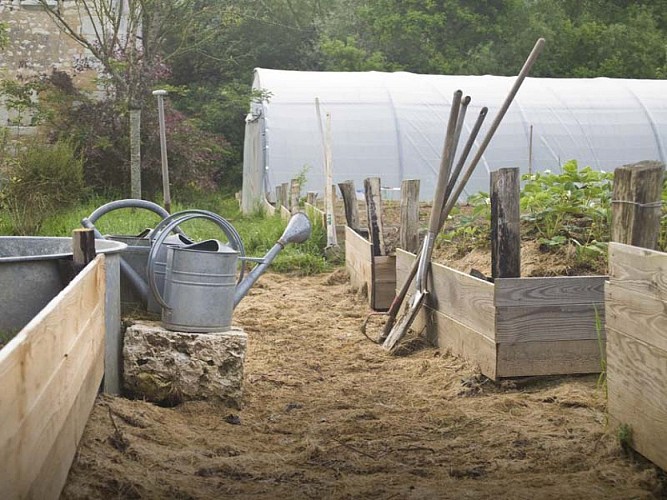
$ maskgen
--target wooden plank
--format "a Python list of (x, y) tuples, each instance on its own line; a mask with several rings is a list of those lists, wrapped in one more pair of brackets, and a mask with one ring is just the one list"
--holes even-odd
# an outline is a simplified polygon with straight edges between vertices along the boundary
[(609, 326), (614, 329), (643, 342), (667, 351), (667, 301), (658, 299), (654, 296), (640, 293), (627, 289), (621, 284), (612, 281), (606, 285), (606, 310)]
[(337, 184), (340, 189), (344, 204), (345, 214), (347, 225), (358, 232), (360, 228), (359, 221), (358, 206), (357, 204), (356, 191), (353, 180), (347, 180)]
[[(37, 477), (50, 478), (57, 482), (40, 486), (52, 498), (57, 498), (67, 476), (56, 470), (63, 467), (62, 463), (71, 464), (74, 454), (63, 456), (53, 449), (60, 449), (62, 441), (69, 431), (63, 429), (82, 388), (94, 385), (94, 393), (99, 388), (103, 372), (105, 328), (105, 279), (104, 256), (100, 255), (88, 266), (17, 335), (0, 353), (0, 386), (4, 387), (0, 401), (0, 451), (0, 482), (3, 486), (3, 494), (10, 498), (27, 496), (36, 483)], [(55, 455), (55, 463), (48, 461)], [(96, 378), (92, 381), (88, 380), (89, 375)]]
[(577, 304), (590, 304), (604, 302), (604, 284), (607, 278), (603, 276), (594, 276), (592, 277), (557, 277), (535, 278), (502, 278), (495, 280), (495, 289), (494, 302), (497, 307), (554, 306)]
[(419, 249), (419, 199), (420, 179), (406, 179), (402, 181), (401, 190), (400, 213), (399, 247), (409, 252), (416, 253)]
[(496, 307), (496, 342), (501, 343), (513, 343), (547, 341), (559, 341), (597, 339), (600, 334), (604, 336), (604, 330), (599, 334), (596, 329), (596, 310), (603, 327), (604, 323), (605, 306), (603, 302), (596, 304), (569, 304), (560, 306), (510, 307)]
[(44, 499), (51, 497), (55, 491), (61, 491), (64, 486), (80, 440), (97, 397), (100, 381), (104, 373), (104, 363), (98, 360), (90, 364), (89, 371), (69, 413), (66, 417), (62, 428), (48, 454), (42, 468), (31, 486), (29, 498)]
[(289, 191), (290, 200), (289, 205), (290, 203), (291, 212), (294, 213), (299, 210), (299, 201), (301, 188), (301, 184), (299, 179), (291, 179), (290, 184), (290, 193)]
[[(268, 216), (274, 216), (276, 211), (276, 208), (265, 198), (267, 197), (263, 197), (263, 204), (262, 202), (264, 213)], [(277, 201), (276, 206), (278, 206), (279, 205)]]
[(615, 284), (627, 289), (635, 290), (644, 294), (652, 295), (661, 300), (667, 301), (667, 253), (616, 243), (610, 243), (609, 252), (610, 280)]
[(380, 311), (388, 309), (395, 295), (396, 283), (396, 256), (380, 256), (378, 257), (373, 257), (372, 266), (373, 264), (373, 277), (371, 291), (371, 307), (375, 310)]
[(350, 228), (346, 226), (345, 231), (345, 248), (346, 268), (350, 276), (351, 288), (360, 289), (366, 288), (367, 292), (370, 292), (370, 288), (372, 281), (372, 245), (366, 240)]
[(607, 366), (608, 409), (612, 426), (627, 424), (632, 430), (632, 446), (640, 453), (667, 471), (667, 394), (667, 351), (654, 347), (608, 327)]
[(311, 204), (306, 202), (304, 205), (304, 210), (305, 212), (311, 220), (311, 222), (315, 223), (319, 220), (323, 228), (326, 223), (326, 217), (324, 212), (315, 206)]
[(452, 354), (461, 357), (478, 366), (482, 374), (492, 379), (497, 379), (496, 364), (496, 345), (493, 340), (468, 327), (446, 315), (429, 308), (424, 308), (429, 310), (430, 324), (430, 335), (437, 337), (437, 345), (442, 350), (449, 349)]
[(548, 341), (511, 343), (498, 343), (497, 348), (497, 378), (513, 377), (595, 373), (601, 372), (601, 357), (604, 352), (604, 341), (593, 340)]
[[(491, 339), (495, 339), (495, 324), (494, 285), (488, 282), (436, 263), (432, 263), (430, 267), (430, 293), (428, 297), (429, 306), (446, 315), (466, 326)], [(401, 285), (412, 265), (415, 255), (398, 249), (396, 253), (397, 257), (397, 285)]]
[(367, 212), (367, 219), (369, 239), (373, 245), (373, 255), (377, 256), (386, 255), (386, 249), (384, 237), (383, 220), (381, 192), (381, 183), (379, 177), (369, 177), (364, 180), (364, 184)]
[(521, 261), (520, 209), (519, 205), (520, 191), (520, 175), (518, 166), (510, 168), (502, 168), (491, 172), (490, 179), (491, 207), (491, 236), (492, 278), (513, 278), (520, 277)]
[(289, 209), (284, 206), (281, 206), (280, 210), (280, 214), (281, 218), (282, 219), (286, 221), (290, 219), (292, 215), (292, 214)]

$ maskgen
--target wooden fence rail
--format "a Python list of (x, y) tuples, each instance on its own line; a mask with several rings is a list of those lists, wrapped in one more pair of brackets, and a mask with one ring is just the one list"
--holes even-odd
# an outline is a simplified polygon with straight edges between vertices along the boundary
[(0, 482), (3, 499), (24, 498), (55, 499), (59, 497), (102, 380), (104, 369), (105, 322), (105, 256), (99, 255), (15, 337), (0, 352), (0, 385), (2, 392), (0, 403)]

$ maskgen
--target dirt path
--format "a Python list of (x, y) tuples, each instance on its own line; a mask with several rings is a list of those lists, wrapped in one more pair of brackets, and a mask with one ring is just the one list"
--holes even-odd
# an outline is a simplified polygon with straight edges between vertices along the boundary
[(64, 493), (64, 498), (289, 498), (380, 498), (384, 499), (501, 498), (655, 498), (665, 494), (665, 482), (654, 467), (640, 459), (624, 457), (614, 437), (605, 433), (604, 392), (596, 387), (596, 376), (493, 383), (484, 380), (465, 362), (427, 346), (401, 357), (392, 357), (360, 335), (358, 327), (368, 311), (363, 301), (349, 291), (341, 270), (332, 274), (297, 279), (275, 274), (265, 275), (236, 311), (235, 320), (250, 335), (245, 378), (246, 403), (240, 412), (207, 403), (189, 403), (170, 409), (120, 398), (100, 397), (91, 418)]

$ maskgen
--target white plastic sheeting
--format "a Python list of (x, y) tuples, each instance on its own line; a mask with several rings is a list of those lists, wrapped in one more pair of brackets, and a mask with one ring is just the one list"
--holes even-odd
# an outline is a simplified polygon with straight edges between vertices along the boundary
[[(481, 108), (487, 105), (489, 113), (477, 139), (480, 143), (514, 81), (514, 77), (425, 75), (408, 73), (354, 72), (308, 72), (256, 69), (253, 87), (270, 92), (268, 102), (254, 103), (247, 120), (244, 165), (243, 208), (250, 211), (265, 192), (271, 197), (275, 186), (294, 178), (306, 167), (307, 191), (324, 192), (323, 145), (317, 122), (315, 98), (319, 97), (323, 111), (332, 115), (334, 184), (351, 178), (359, 189), (363, 187), (363, 179), (370, 176), (380, 176), (384, 187), (399, 187), (402, 179), (421, 179), (420, 197), (424, 200), (432, 199), (452, 95), (459, 88), (472, 97), (459, 147), (460, 152)], [(667, 144), (667, 80), (586, 79), (559, 79), (527, 78), (502, 122), (469, 183), (466, 192), (489, 191), (489, 171), (504, 167), (518, 167), (526, 174), (531, 163), (533, 171), (558, 170), (562, 163), (574, 158), (581, 165), (609, 171), (618, 166), (642, 160), (664, 160)]]

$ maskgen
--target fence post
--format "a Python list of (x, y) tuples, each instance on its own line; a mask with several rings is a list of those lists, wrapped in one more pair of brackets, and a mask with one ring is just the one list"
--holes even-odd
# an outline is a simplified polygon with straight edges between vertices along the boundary
[(612, 217), (611, 240), (620, 243), (651, 249), (656, 249), (660, 230), (661, 202), (664, 168), (664, 164), (654, 161), (645, 161), (620, 167), (615, 170), (612, 197)]
[(420, 181), (417, 179), (407, 179), (402, 181), (401, 188), (400, 215), (399, 247), (409, 252), (416, 253), (419, 248), (419, 197)]
[(300, 187), (300, 183), (298, 179), (291, 179), (290, 186), (290, 211), (298, 210), (299, 205)]
[(355, 187), (353, 180), (347, 180), (338, 184), (339, 189), (340, 189), (344, 204), (346, 220), (348, 226), (357, 232), (359, 232), (359, 218)]
[(384, 256), (386, 253), (383, 230), (381, 190), (381, 182), (379, 177), (371, 177), (364, 180), (365, 195), (367, 207), (367, 216), (369, 236), (371, 242), (373, 246), (373, 256)]
[(317, 192), (313, 191), (308, 191), (307, 194), (307, 203), (311, 205), (315, 206), (317, 197)]
[(491, 236), (492, 258), (492, 278), (507, 278), (520, 277), (521, 260), (520, 255), (521, 240), (520, 233), (520, 177), (519, 168), (502, 168), (491, 173), (491, 183), (490, 187), (491, 197)]
[(281, 206), (287, 208), (285, 209), (291, 210), (291, 208), (289, 204), (289, 199), (288, 195), (289, 189), (289, 184), (287, 183), (282, 183), (280, 186)]

